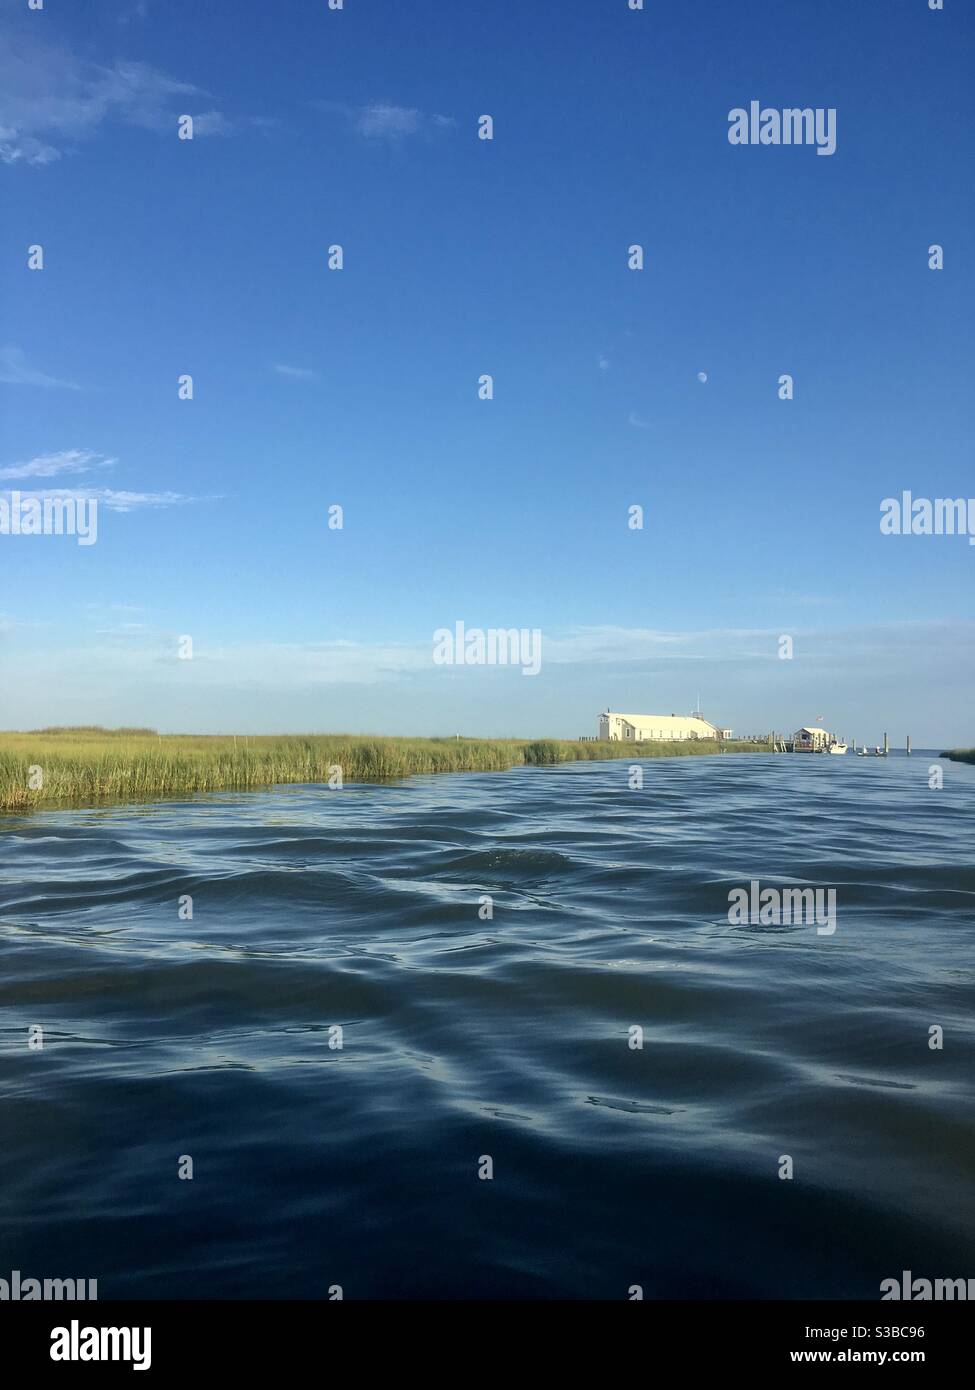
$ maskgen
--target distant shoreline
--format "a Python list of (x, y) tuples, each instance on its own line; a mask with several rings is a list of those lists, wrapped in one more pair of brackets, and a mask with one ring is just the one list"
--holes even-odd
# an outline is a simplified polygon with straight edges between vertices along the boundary
[(149, 729), (72, 728), (0, 733), (0, 812), (17, 813), (60, 807), (83, 808), (203, 792), (250, 791), (275, 785), (391, 781), (419, 774), (507, 770), (519, 766), (545, 766), (572, 762), (770, 751), (765, 743), (739, 740), (623, 743), (574, 740), (481, 739), (464, 737), (430, 738), (354, 735), (160, 735)]
[(945, 751), (939, 755), (953, 761), (975, 764), (975, 748), (967, 749), (956, 749)]

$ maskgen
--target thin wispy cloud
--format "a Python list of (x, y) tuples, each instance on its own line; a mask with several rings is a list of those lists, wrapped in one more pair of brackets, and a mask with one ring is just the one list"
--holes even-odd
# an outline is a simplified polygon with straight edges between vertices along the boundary
[[(543, 659), (557, 679), (571, 680), (589, 671), (602, 681), (630, 675), (660, 681), (672, 692), (709, 669), (716, 688), (748, 694), (759, 671), (764, 682), (785, 675), (777, 654), (778, 629), (719, 629), (680, 632), (604, 627), (544, 633)], [(256, 639), (252, 641), (217, 643), (194, 653), (196, 681), (225, 690), (297, 691), (346, 685), (369, 686), (401, 681), (443, 683), (443, 671), (433, 667), (430, 639), (404, 642), (363, 642), (344, 640), (290, 642)], [(961, 621), (953, 623), (914, 622), (873, 627), (810, 629), (803, 634), (821, 664), (842, 671), (848, 666), (897, 670), (920, 649), (932, 658), (953, 650), (972, 651), (973, 623)], [(106, 653), (90, 646), (38, 656), (56, 671), (68, 660), (73, 671), (89, 671), (97, 686), (131, 677), (146, 681), (155, 672), (168, 680), (176, 636), (135, 620), (113, 620), (95, 611), (90, 615), (96, 631), (126, 637), (131, 645), (125, 667), (116, 666)], [(462, 668), (450, 674), (473, 689), (484, 677), (483, 669)], [(687, 684), (688, 703), (695, 691)]]
[(64, 148), (91, 137), (110, 120), (153, 131), (176, 131), (177, 116), (188, 114), (194, 117), (194, 136), (225, 135), (251, 122), (249, 118), (237, 122), (209, 106), (209, 94), (192, 83), (182, 81), (144, 63), (116, 59), (110, 67), (87, 61), (20, 28), (15, 45), (7, 34), (0, 37), (0, 163), (43, 166), (60, 158)]
[(776, 601), (797, 605), (812, 606), (836, 603), (840, 600), (835, 596), (801, 592), (780, 588), (773, 593), (771, 597)]
[(141, 613), (145, 611), (144, 606), (116, 602), (90, 601), (84, 604), (85, 609), (97, 614), (104, 611), (113, 612)]
[(129, 4), (124, 1), (117, 17), (118, 23), (123, 25), (136, 21), (142, 21), (148, 18), (149, 12), (149, 0), (130, 0)]
[[(194, 138), (201, 136), (226, 136), (234, 133), (239, 127), (239, 123), (234, 121), (218, 110), (211, 110), (193, 115), (193, 126)], [(166, 117), (168, 122), (172, 117)]]
[(598, 366), (601, 371), (606, 372), (610, 370), (611, 364), (607, 356), (601, 354), (598, 360)]
[(437, 114), (426, 114), (417, 109), (379, 103), (359, 109), (355, 123), (358, 133), (368, 138), (375, 139), (397, 140), (409, 136), (432, 133), (444, 130), (455, 124), (452, 118)]
[(342, 115), (359, 136), (369, 141), (395, 143), (418, 137), (428, 138), (443, 133), (457, 125), (453, 117), (435, 113), (427, 113), (415, 108), (382, 102), (356, 106), (333, 102), (314, 102), (319, 108)]
[(20, 385), (77, 390), (82, 389), (77, 383), (54, 377), (30, 365), (23, 351), (15, 346), (0, 347), (0, 383), (11, 385)]
[[(31, 489), (30, 497), (41, 499), (62, 499), (69, 496), (77, 501), (95, 501), (100, 506), (114, 512), (125, 513), (146, 509), (157, 509), (183, 505), (211, 499), (202, 498), (170, 491), (158, 492), (119, 490), (106, 488), (75, 488), (66, 489)], [(7, 489), (1, 495), (9, 496), (11, 490)]]
[(650, 428), (650, 423), (647, 421), (635, 411), (631, 411), (628, 417), (628, 422), (631, 426), (642, 429)]
[(145, 624), (132, 622), (120, 623), (114, 626), (98, 628), (94, 630), (97, 636), (130, 636), (143, 633), (147, 630)]
[(310, 380), (317, 379), (319, 374), (313, 369), (293, 366), (281, 363), (274, 363), (270, 370), (283, 377), (301, 380)]
[(65, 475), (84, 474), (114, 466), (117, 460), (87, 450), (67, 450), (39, 456), (28, 461), (20, 462), (0, 468), (0, 480), (15, 479), (48, 478)]
[[(28, 484), (36, 479), (70, 478), (101, 472), (115, 467), (119, 460), (91, 450), (72, 449), (53, 452), (0, 467), (0, 482)], [(128, 512), (143, 509), (156, 509), (184, 505), (210, 499), (169, 491), (147, 491), (84, 486), (80, 488), (67, 484), (61, 488), (29, 488), (30, 497), (58, 499), (69, 496), (77, 500), (91, 500), (114, 512)], [(27, 491), (21, 487), (14, 489), (4, 487), (0, 495), (9, 496), (12, 490)]]
[[(118, 490), (104, 488), (76, 491), (72, 493), (75, 497), (95, 500), (109, 510), (122, 513), (148, 508), (153, 509), (184, 505), (205, 500), (201, 498), (169, 491), (161, 492), (146, 492)], [(46, 495), (57, 496), (62, 495), (53, 491), (35, 494), (42, 497)]]

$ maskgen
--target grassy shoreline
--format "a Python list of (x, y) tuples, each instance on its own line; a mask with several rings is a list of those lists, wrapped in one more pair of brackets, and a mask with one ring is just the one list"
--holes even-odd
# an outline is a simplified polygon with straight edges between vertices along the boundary
[(168, 797), (197, 792), (251, 790), (277, 784), (326, 783), (337, 765), (345, 782), (389, 781), (421, 773), (504, 770), (521, 765), (549, 765), (573, 761), (621, 758), (640, 760), (653, 757), (768, 751), (765, 745), (738, 741), (632, 744), (545, 740), (450, 738), (409, 738), (351, 735), (238, 736), (234, 735), (159, 735), (149, 729), (106, 729), (88, 727), (43, 729), (30, 732), (0, 732), (0, 813), (64, 806), (89, 806)]
[(975, 748), (959, 749), (948, 750), (940, 754), (940, 756), (954, 761), (975, 764)]

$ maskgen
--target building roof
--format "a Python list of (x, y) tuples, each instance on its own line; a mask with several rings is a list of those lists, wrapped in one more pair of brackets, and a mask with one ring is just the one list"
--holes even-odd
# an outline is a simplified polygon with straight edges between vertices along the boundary
[(700, 715), (652, 714), (630, 714), (608, 711), (604, 717), (614, 717), (622, 719), (636, 727), (658, 727), (669, 722), (692, 723), (699, 723), (711, 728), (718, 727)]

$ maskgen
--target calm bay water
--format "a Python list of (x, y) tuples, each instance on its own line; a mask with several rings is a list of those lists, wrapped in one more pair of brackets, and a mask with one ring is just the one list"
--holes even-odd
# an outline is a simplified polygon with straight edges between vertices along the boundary
[[(930, 753), (885, 759), (744, 755), (647, 761), (643, 791), (629, 791), (625, 762), (419, 778), (393, 786), (309, 787), (0, 820), (0, 1277), (97, 1277), (100, 1297), (324, 1297), (339, 1284), (347, 1297), (618, 1298), (638, 1283), (647, 1297), (877, 1297), (883, 1277), (975, 1277), (975, 983), (975, 767), (946, 763), (943, 790), (928, 788)], [(837, 929), (729, 924), (728, 890), (751, 881), (836, 888)], [(43, 1051), (27, 1049), (30, 1026), (44, 1027)], [(180, 1155), (193, 1157), (193, 1181), (177, 1178)], [(179, 920), (178, 899), (193, 896), (193, 920)], [(927, 1046), (931, 1026), (944, 1028), (943, 1051)], [(794, 1179), (778, 1178), (780, 1155), (794, 1160)], [(478, 918), (480, 896), (493, 898), (493, 921)], [(642, 1051), (628, 1046), (632, 1026), (645, 1030)], [(493, 1159), (493, 1180), (477, 1177), (484, 1155)]]

